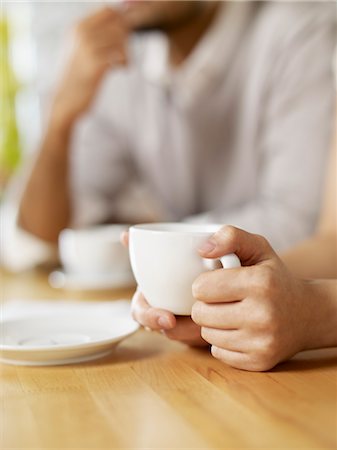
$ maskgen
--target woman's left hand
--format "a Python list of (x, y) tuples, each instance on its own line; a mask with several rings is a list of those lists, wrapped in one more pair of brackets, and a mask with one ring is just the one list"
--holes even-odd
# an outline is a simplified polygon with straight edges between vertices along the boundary
[(193, 284), (193, 295), (198, 301), (193, 305), (192, 318), (201, 328), (201, 336), (210, 344), (213, 356), (234, 367), (254, 371), (264, 371), (272, 368), (279, 362), (287, 359), (306, 347), (307, 326), (312, 314), (310, 307), (308, 283), (297, 279), (291, 274), (264, 238), (235, 228), (226, 226), (214, 235), (205, 247), (200, 250), (200, 255), (207, 258), (218, 258), (229, 253), (236, 253), (244, 266), (236, 269), (222, 269), (205, 273), (199, 276)]

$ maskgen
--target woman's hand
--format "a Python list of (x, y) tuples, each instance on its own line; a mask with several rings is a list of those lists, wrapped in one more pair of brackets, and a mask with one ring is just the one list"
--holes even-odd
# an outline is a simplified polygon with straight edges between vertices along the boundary
[(315, 315), (313, 294), (311, 284), (295, 278), (288, 270), (264, 238), (235, 228), (226, 226), (216, 233), (200, 251), (200, 256), (208, 258), (217, 258), (232, 252), (238, 254), (243, 267), (235, 269), (222, 269), (201, 274), (193, 284), (193, 295), (198, 300), (193, 307), (192, 318), (201, 328), (201, 335), (211, 346), (213, 356), (234, 367), (247, 370), (262, 371), (270, 369), (280, 362), (289, 358), (299, 351), (308, 348), (308, 335), (313, 332)]
[(151, 307), (147, 302), (141, 292), (137, 290), (132, 300), (132, 314), (134, 319), (148, 330), (160, 331), (170, 339), (184, 343), (191, 346), (206, 346), (208, 345), (201, 336), (201, 330), (199, 326), (194, 323), (190, 317), (176, 316), (168, 311)]

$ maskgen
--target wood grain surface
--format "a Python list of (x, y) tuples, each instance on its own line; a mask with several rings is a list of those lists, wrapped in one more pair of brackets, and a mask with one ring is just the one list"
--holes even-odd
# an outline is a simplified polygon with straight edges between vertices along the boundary
[[(128, 448), (175, 449), (276, 448), (307, 449), (336, 448), (336, 385), (337, 349), (301, 353), (291, 360), (266, 373), (251, 373), (233, 369), (212, 358), (207, 351), (194, 349), (168, 340), (160, 334), (141, 330), (120, 344), (110, 356), (98, 361), (68, 366), (30, 368), (0, 365), (1, 415), (0, 445), (2, 449), (99, 449)], [(14, 298), (45, 299), (72, 298), (86, 300), (111, 300), (131, 297), (132, 291), (112, 291), (88, 293), (57, 291), (48, 286), (46, 273), (36, 272), (15, 276), (1, 272), (1, 295), (3, 302)]]

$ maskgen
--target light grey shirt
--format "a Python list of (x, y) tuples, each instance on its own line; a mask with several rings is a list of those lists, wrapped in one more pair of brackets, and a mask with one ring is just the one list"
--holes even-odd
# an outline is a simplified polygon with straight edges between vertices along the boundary
[(334, 90), (332, 62), (336, 36), (335, 7), (333, 3), (226, 2), (215, 23), (182, 67), (171, 71), (167, 62), (167, 41), (161, 34), (145, 36), (132, 44), (133, 58), (129, 69), (112, 73), (105, 81), (93, 109), (78, 127), (73, 143), (72, 164), (74, 223), (81, 226), (107, 221), (186, 220), (228, 223), (265, 235), (277, 249), (283, 249), (313, 232), (319, 209), (322, 179), (325, 172), (326, 156), (330, 143), (333, 118)]
[[(73, 226), (79, 227), (111, 221), (124, 222), (183, 220), (232, 224), (267, 237), (279, 251), (313, 233), (319, 211), (322, 181), (325, 171), (327, 153), (331, 140), (335, 98), (332, 62), (336, 39), (336, 14), (334, 2), (224, 2), (216, 21), (181, 67), (173, 70), (168, 63), (168, 45), (164, 34), (154, 33), (135, 37), (130, 44), (131, 63), (128, 68), (114, 71), (105, 78), (91, 111), (78, 124), (73, 137), (71, 156), (71, 195), (73, 207)], [(2, 249), (8, 266), (17, 270), (48, 259), (52, 253), (46, 244), (9, 224)]]

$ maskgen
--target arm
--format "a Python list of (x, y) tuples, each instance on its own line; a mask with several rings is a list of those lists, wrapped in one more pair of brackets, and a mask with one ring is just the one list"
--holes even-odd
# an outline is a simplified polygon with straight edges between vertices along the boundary
[(337, 278), (337, 197), (336, 173), (337, 169), (337, 148), (335, 143), (332, 151), (327, 179), (325, 195), (319, 226), (316, 235), (287, 252), (283, 255), (282, 259), (291, 271), (302, 278)]
[(69, 165), (71, 141), (75, 123), (90, 107), (104, 76), (109, 68), (126, 63), (125, 48), (127, 29), (119, 14), (108, 8), (104, 9), (83, 20), (76, 28), (73, 52), (52, 104), (48, 126), (34, 166), (22, 197), (19, 212), (19, 224), (23, 229), (44, 240), (53, 242), (57, 241), (59, 232), (69, 224), (72, 213), (69, 189)]
[(330, 233), (318, 234), (312, 238), (299, 244), (284, 254), (282, 255), (282, 259), (289, 269), (297, 276), (305, 279), (316, 278), (337, 278), (337, 240), (336, 231)]
[[(307, 285), (310, 297), (309, 303), (312, 309), (311, 312), (310, 322), (308, 324), (310, 330), (304, 342), (304, 350), (316, 349), (320, 348), (337, 346), (337, 299), (336, 295), (337, 289), (337, 279), (332, 280), (318, 280), (311, 282), (301, 282), (305, 285)], [(301, 301), (305, 301), (304, 295)]]
[(71, 130), (70, 128), (58, 129), (52, 118), (39, 152), (38, 157), (32, 171), (21, 200), (18, 222), (20, 226), (26, 231), (44, 240), (52, 242), (56, 242), (60, 231), (68, 225), (70, 218), (70, 209), (68, 181), (68, 153)]

